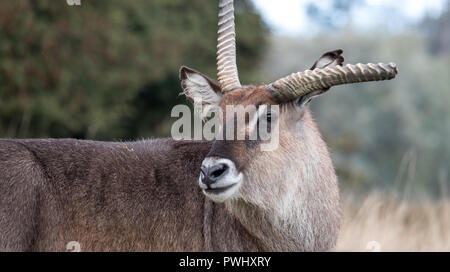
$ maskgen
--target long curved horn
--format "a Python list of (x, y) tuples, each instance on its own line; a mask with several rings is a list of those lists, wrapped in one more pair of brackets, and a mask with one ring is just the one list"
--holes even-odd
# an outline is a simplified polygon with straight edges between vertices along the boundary
[(223, 93), (241, 87), (239, 80), (236, 62), (235, 26), (234, 19), (234, 5), (233, 0), (220, 0), (219, 3), (218, 39), (217, 52), (217, 59), (218, 79)]
[(398, 73), (396, 64), (392, 63), (388, 64), (378, 63), (380, 64), (371, 64), (373, 63), (363, 64), (360, 63), (355, 65), (349, 64), (342, 66), (337, 65), (333, 67), (317, 68), (313, 70), (309, 70), (292, 74), (276, 81), (266, 86), (266, 90), (270, 92), (278, 101), (283, 102), (290, 101), (316, 91), (326, 89), (338, 85), (372, 81), (388, 80), (394, 78)]

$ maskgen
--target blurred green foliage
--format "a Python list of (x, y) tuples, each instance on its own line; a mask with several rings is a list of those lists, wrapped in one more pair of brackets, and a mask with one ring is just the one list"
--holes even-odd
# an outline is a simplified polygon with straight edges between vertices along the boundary
[[(131, 139), (143, 137), (167, 135), (170, 130), (167, 124), (172, 106), (187, 101), (178, 95), (181, 91), (178, 76), (180, 65), (187, 65), (215, 78), (216, 71), (215, 64), (217, 28), (217, 1), (205, 0), (135, 0), (131, 1), (109, 0), (81, 1), (81, 6), (69, 6), (65, 1), (43, 0), (0, 1), (0, 136), (5, 137), (69, 137), (99, 139)], [(236, 4), (236, 12), (240, 74), (243, 81), (248, 82), (257, 79), (258, 61), (265, 48), (267, 29), (249, 1), (240, 0)]]

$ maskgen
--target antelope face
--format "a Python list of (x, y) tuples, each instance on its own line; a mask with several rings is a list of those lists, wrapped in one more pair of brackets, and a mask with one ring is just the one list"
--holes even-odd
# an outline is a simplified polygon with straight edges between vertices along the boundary
[[(218, 110), (220, 118), (220, 124), (216, 138), (209, 153), (202, 163), (200, 176), (198, 182), (205, 195), (217, 202), (222, 202), (228, 199), (235, 198), (239, 195), (239, 189), (243, 184), (246, 175), (245, 170), (250, 161), (252, 156), (256, 156), (260, 150), (262, 145), (272, 142), (271, 133), (277, 123), (278, 117), (278, 111), (272, 110), (272, 106), (277, 104), (263, 87), (248, 86), (225, 94), (214, 93), (222, 97), (217, 98), (218, 104), (212, 106)], [(264, 127), (264, 135), (259, 131)]]
[[(309, 70), (292, 74), (267, 85), (257, 86), (241, 86), (239, 81), (236, 60), (233, 0), (219, 0), (219, 20), (217, 62), (219, 83), (187, 67), (181, 67), (180, 77), (185, 95), (195, 104), (200, 105), (207, 110), (220, 109), (220, 129), (209, 153), (202, 163), (198, 182), (205, 195), (214, 201), (221, 202), (236, 198), (249, 198), (251, 194), (260, 196), (260, 201), (264, 201), (262, 196), (269, 196), (275, 194), (267, 184), (262, 184), (261, 179), (255, 176), (270, 176), (272, 171), (283, 173), (283, 167), (293, 167), (291, 161), (314, 155), (317, 150), (305, 148), (303, 155), (288, 143), (303, 141), (305, 146), (319, 144), (314, 139), (320, 138), (306, 108), (307, 104), (312, 98), (325, 92), (331, 87), (336, 85), (370, 81), (392, 79), (398, 73), (395, 64), (361, 64), (341, 66), (343, 61), (342, 50), (331, 51), (322, 55)], [(293, 188), (288, 183), (293, 181), (288, 176), (278, 175), (277, 183), (280, 188)], [(262, 148), (275, 137), (281, 144), (267, 151)], [(258, 129), (264, 124), (267, 131)], [(277, 177), (272, 175), (273, 180)]]
[(216, 138), (209, 153), (202, 163), (198, 183), (206, 196), (218, 203), (238, 196), (239, 189), (244, 181), (244, 170), (249, 161), (260, 145), (268, 140), (261, 137), (258, 133), (258, 128), (264, 124), (270, 129), (275, 123), (277, 118), (270, 110), (270, 105), (276, 104), (271, 95), (263, 87), (248, 86), (237, 89), (231, 92), (222, 93), (218, 83), (194, 70), (184, 67), (180, 70), (180, 76), (184, 92), (193, 103), (201, 103), (203, 108), (213, 110), (219, 116), (219, 126)]
[[(239, 198), (243, 188), (254, 192), (258, 191), (258, 186), (265, 186), (257, 182), (247, 182), (249, 174), (248, 168), (257, 158), (261, 158), (261, 152), (270, 152), (273, 157), (277, 155), (279, 131), (278, 127), (280, 116), (279, 110), (275, 110), (276, 103), (263, 86), (247, 86), (222, 95), (220, 102), (217, 106), (221, 113), (220, 126), (216, 139), (213, 143), (209, 153), (202, 163), (200, 176), (198, 182), (205, 195), (216, 202), (222, 202), (226, 200)], [(270, 151), (265, 151), (264, 146), (275, 145)]]

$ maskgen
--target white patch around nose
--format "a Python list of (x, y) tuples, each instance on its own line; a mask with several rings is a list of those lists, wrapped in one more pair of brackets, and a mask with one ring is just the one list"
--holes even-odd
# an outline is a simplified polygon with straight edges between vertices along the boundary
[(212, 200), (216, 202), (224, 202), (225, 200), (233, 198), (238, 196), (238, 190), (242, 182), (243, 174), (238, 172), (235, 165), (231, 160), (223, 158), (213, 157), (208, 157), (203, 160), (202, 167), (208, 168), (220, 164), (226, 164), (228, 167), (228, 171), (224, 176), (214, 183), (210, 185), (209, 189), (202, 181), (202, 177), (203, 173), (201, 173), (198, 182), (200, 187), (205, 195)]

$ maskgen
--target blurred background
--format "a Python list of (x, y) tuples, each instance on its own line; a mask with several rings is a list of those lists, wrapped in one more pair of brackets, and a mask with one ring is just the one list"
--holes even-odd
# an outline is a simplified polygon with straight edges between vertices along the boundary
[[(269, 82), (292, 72), (307, 69), (323, 52), (343, 48), (346, 62), (396, 62), (399, 68), (399, 76), (393, 81), (335, 87), (327, 94), (313, 101), (311, 106), (320, 129), (329, 146), (342, 188), (344, 221), (337, 250), (450, 250), (450, 74), (450, 0), (322, 0), (235, 0), (238, 62), (241, 81), (247, 84)], [(215, 78), (217, 0), (145, 0), (126, 1), (112, 0), (80, 1), (80, 5), (70, 5), (64, 0), (0, 0), (0, 138), (72, 137), (81, 139), (124, 140), (169, 136), (172, 122), (170, 112), (174, 105), (187, 102), (181, 93), (178, 70), (181, 65), (186, 65)]]

